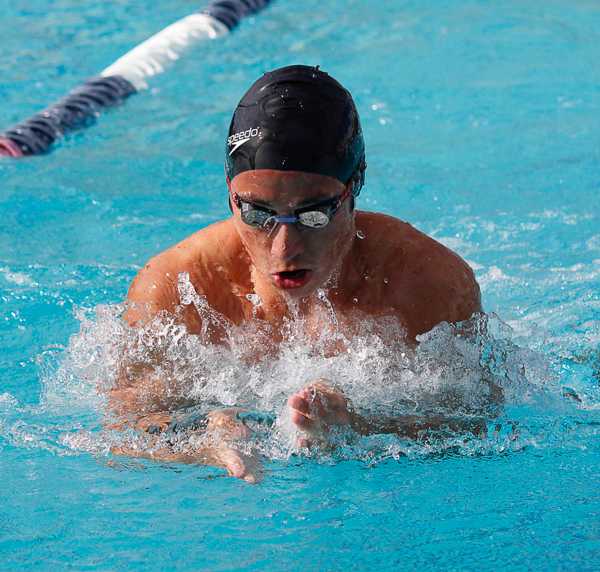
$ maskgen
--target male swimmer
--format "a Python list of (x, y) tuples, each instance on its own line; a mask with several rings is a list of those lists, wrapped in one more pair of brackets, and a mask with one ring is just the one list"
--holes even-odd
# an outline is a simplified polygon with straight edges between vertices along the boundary
[[(295, 65), (267, 72), (250, 87), (233, 114), (226, 146), (225, 167), (231, 217), (199, 231), (155, 257), (136, 277), (129, 290), (126, 322), (137, 328), (161, 312), (178, 315), (192, 335), (202, 332), (202, 318), (192, 304), (181, 308), (177, 277), (186, 272), (194, 288), (218, 312), (236, 325), (258, 319), (270, 324), (274, 344), (283, 337), (284, 320), (303, 318), (308, 324), (317, 313), (318, 295), (323, 288), (339, 322), (351, 333), (353, 324), (365, 317), (394, 316), (404, 327), (408, 344), (440, 322), (460, 322), (481, 311), (479, 287), (469, 266), (454, 252), (402, 221), (384, 214), (356, 211), (356, 201), (363, 185), (366, 166), (364, 142), (358, 114), (350, 93), (328, 74), (314, 67)], [(326, 380), (317, 380), (287, 399), (290, 418), (307, 440), (324, 438), (333, 426), (346, 426), (359, 433), (388, 432), (418, 435), (419, 424), (377, 422), (358, 416), (345, 396)], [(137, 428), (159, 430), (169, 425), (168, 403), (161, 380), (126, 368), (111, 396), (114, 409), (123, 416), (137, 419)], [(194, 455), (171, 455), (164, 450), (161, 457), (209, 463), (225, 467), (232, 475), (254, 480), (248, 459), (228, 444), (248, 431), (234, 410), (220, 410), (209, 415), (202, 430), (220, 432), (223, 444)], [(142, 404), (141, 395), (154, 395), (154, 408)], [(260, 296), (261, 304), (256, 308), (248, 294)], [(214, 331), (214, 343), (219, 343), (219, 331)]]

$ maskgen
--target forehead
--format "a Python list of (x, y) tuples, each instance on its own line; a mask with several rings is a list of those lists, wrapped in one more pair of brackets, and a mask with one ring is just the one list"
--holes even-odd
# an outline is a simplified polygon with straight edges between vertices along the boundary
[(284, 207), (304, 204), (339, 195), (344, 189), (344, 185), (336, 179), (323, 175), (292, 171), (280, 171), (263, 169), (263, 170), (246, 171), (237, 175), (231, 182), (231, 189), (241, 197), (255, 202)]

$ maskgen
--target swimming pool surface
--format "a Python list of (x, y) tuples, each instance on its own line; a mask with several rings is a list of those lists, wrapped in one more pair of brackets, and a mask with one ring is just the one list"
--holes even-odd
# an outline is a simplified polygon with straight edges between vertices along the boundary
[[(147, 90), (99, 118), (96, 126), (63, 140), (49, 156), (0, 164), (0, 569), (157, 570), (598, 570), (600, 566), (600, 101), (600, 7), (596, 1), (307, 1), (276, 0), (263, 13), (245, 21), (233, 34), (194, 49)], [(336, 454), (290, 455), (281, 439), (264, 439), (265, 476), (255, 487), (225, 476), (220, 469), (130, 460), (111, 456), (96, 387), (110, 383), (116, 353), (125, 333), (117, 314), (130, 280), (150, 256), (228, 214), (221, 159), (231, 111), (246, 88), (265, 70), (292, 63), (320, 64), (352, 91), (362, 117), (369, 170), (358, 208), (383, 211), (408, 221), (455, 250), (474, 266), (490, 323), (478, 346), (456, 345), (444, 326), (427, 336), (416, 362), (397, 378), (428, 388), (445, 383), (466, 389), (484, 365), (504, 388), (508, 403), (486, 439), (451, 436), (426, 445), (397, 440), (366, 440)], [(30, 5), (0, 0), (0, 128), (7, 128), (54, 101), (156, 31), (202, 6), (185, 0), (158, 2), (40, 0)], [(364, 338), (346, 363), (312, 355), (303, 344), (253, 372), (262, 380), (259, 405), (276, 415), (283, 405), (278, 382), (290, 389), (316, 372), (345, 380), (357, 401), (386, 397), (386, 366), (402, 364)], [(234, 357), (206, 353), (192, 372), (215, 377), (223, 404), (242, 399), (248, 381)]]

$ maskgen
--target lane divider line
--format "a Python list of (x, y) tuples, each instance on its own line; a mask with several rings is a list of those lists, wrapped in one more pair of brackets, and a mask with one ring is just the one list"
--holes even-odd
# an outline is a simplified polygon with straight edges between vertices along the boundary
[(99, 76), (90, 79), (73, 90), (65, 97), (35, 115), (0, 134), (0, 156), (16, 158), (47, 153), (54, 142), (70, 132), (91, 125), (103, 109), (119, 105), (131, 95), (148, 87), (148, 81), (153, 77), (164, 72), (170, 64), (180, 58), (187, 49), (202, 41), (216, 39), (228, 33), (236, 27), (242, 19), (261, 10), (269, 4), (272, 0), (214, 0), (201, 12), (189, 15), (173, 23), (134, 48), (101, 72)]

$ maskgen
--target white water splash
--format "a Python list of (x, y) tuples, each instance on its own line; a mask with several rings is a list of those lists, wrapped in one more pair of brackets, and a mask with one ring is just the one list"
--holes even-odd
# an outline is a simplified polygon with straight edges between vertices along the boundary
[[(165, 391), (172, 403), (193, 402), (196, 413), (202, 414), (219, 407), (240, 407), (275, 421), (274, 425), (252, 426), (257, 431), (246, 447), (267, 457), (281, 459), (298, 452), (295, 430), (286, 407), (287, 398), (315, 379), (326, 379), (344, 392), (358, 412), (368, 417), (387, 418), (403, 415), (450, 415), (467, 420), (482, 416), (488, 420), (488, 437), (446, 433), (419, 443), (387, 434), (362, 437), (339, 430), (337, 449), (310, 453), (318, 458), (358, 458), (370, 462), (402, 456), (438, 455), (450, 451), (467, 455), (502, 452), (558, 441), (555, 436), (565, 430), (560, 417), (578, 407), (576, 402), (564, 399), (553, 365), (542, 354), (515, 344), (511, 328), (492, 315), (457, 325), (443, 323), (420, 337), (416, 350), (406, 345), (402, 326), (392, 317), (372, 319), (361, 317), (359, 331), (351, 336), (343, 331), (324, 290), (319, 294), (321, 327), (315, 329), (298, 315), (283, 324), (283, 339), (277, 348), (271, 345), (272, 327), (257, 319), (237, 327), (209, 306), (205, 298), (196, 292), (185, 274), (178, 279), (182, 303), (195, 306), (205, 326), (201, 335), (190, 335), (174, 316), (160, 315), (142, 328), (129, 328), (122, 319), (123, 305), (99, 306), (92, 312), (79, 310), (80, 331), (72, 336), (66, 349), (49, 348), (40, 358), (43, 389), (40, 408), (30, 426), (9, 424), (5, 415), (0, 434), (17, 446), (34, 443), (62, 454), (76, 451), (104, 455), (125, 439), (130, 447), (142, 450), (148, 446), (146, 435), (102, 430), (107, 394), (115, 385), (126, 355), (128, 363), (143, 364), (165, 381)], [(62, 416), (57, 432), (40, 429), (39, 416)], [(500, 386), (505, 400), (504, 412), (497, 417), (491, 388)], [(223, 344), (209, 344), (211, 327), (225, 331)], [(0, 397), (0, 408), (11, 409), (18, 407), (10, 395)], [(178, 436), (177, 447), (190, 447), (186, 437)], [(597, 403), (591, 397), (583, 405), (591, 411)]]

